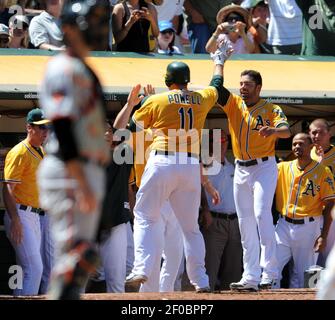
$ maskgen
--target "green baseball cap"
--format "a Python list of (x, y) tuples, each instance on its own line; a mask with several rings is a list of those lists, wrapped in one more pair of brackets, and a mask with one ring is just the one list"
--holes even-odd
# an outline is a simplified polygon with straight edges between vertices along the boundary
[(38, 108), (36, 108), (29, 111), (29, 113), (27, 115), (26, 121), (28, 124), (41, 125), (50, 123), (50, 120), (46, 119), (42, 110)]
[(248, 8), (253, 8), (259, 5), (265, 6), (267, 5), (267, 1), (263, 0), (251, 0), (248, 6)]

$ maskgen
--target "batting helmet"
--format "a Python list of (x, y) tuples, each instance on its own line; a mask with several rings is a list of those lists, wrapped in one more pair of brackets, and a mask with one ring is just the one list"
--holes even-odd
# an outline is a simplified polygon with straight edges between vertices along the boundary
[(81, 32), (84, 40), (91, 50), (104, 50), (108, 48), (110, 25), (110, 5), (109, 0), (67, 0), (64, 4), (60, 18), (62, 25), (66, 25), (77, 26)]
[(174, 83), (177, 84), (185, 84), (189, 82), (190, 82), (190, 70), (187, 64), (184, 63), (179, 61), (174, 61), (167, 66), (167, 69), (165, 79), (165, 83), (168, 87)]

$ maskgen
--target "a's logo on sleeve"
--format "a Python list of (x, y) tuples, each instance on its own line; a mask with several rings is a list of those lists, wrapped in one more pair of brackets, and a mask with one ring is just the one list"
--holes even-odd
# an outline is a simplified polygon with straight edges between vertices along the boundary
[(276, 115), (278, 115), (281, 119), (285, 120), (287, 119), (284, 113), (281, 109), (277, 108), (275, 108), (271, 111)]
[(334, 181), (329, 177), (328, 176), (325, 180), (326, 184), (327, 182), (333, 191), (334, 191)]

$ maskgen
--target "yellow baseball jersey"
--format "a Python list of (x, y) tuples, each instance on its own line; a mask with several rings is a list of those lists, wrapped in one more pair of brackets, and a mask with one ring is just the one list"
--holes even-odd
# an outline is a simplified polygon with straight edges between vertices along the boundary
[(300, 218), (310, 216), (321, 216), (324, 206), (324, 201), (330, 199), (335, 199), (334, 179), (329, 168), (326, 167), (314, 160), (302, 171), (297, 168), (297, 160), (292, 161), (284, 162), (278, 164), (278, 178), (276, 192), (276, 208), (283, 216), (287, 216), (291, 218)]
[[(326, 153), (324, 155), (323, 159), (321, 163), (325, 166), (329, 168), (333, 175), (333, 176), (335, 180), (335, 149), (334, 145), (331, 145), (331, 149)], [(311, 152), (311, 156), (313, 160), (318, 161), (319, 159), (319, 157), (317, 156), (315, 147), (314, 147)]]
[[(4, 175), (4, 182), (16, 184), (13, 192), (16, 203), (39, 208), (39, 200), (38, 189), (36, 179), (36, 171), (42, 159), (42, 157), (29, 143), (27, 139), (26, 139), (13, 147), (8, 153), (5, 160)], [(42, 153), (44, 154), (43, 148), (41, 148)]]
[[(151, 150), (152, 138), (153, 140), (152, 131), (149, 129), (146, 130), (144, 130), (144, 144), (141, 140), (140, 142), (141, 142), (138, 146), (136, 143), (136, 136), (138, 139), (139, 137), (139, 136), (135, 134), (134, 143), (134, 154), (135, 152), (134, 160), (134, 164), (135, 182), (137, 187), (139, 188), (140, 186), (142, 176), (144, 172), (147, 161), (147, 159), (149, 156)], [(140, 139), (142, 139), (142, 137), (140, 137)]]
[(174, 90), (150, 96), (134, 114), (132, 119), (136, 126), (142, 129), (152, 128), (153, 136), (153, 141), (151, 149), (158, 150), (184, 152), (191, 152), (199, 155), (201, 131), (203, 128), (207, 114), (217, 101), (218, 96), (216, 88), (210, 86), (204, 89), (196, 91), (180, 90)]
[(275, 144), (276, 138), (275, 136), (271, 136), (264, 138), (259, 135), (259, 129), (264, 126), (279, 127), (284, 125), (289, 126), (285, 115), (280, 107), (262, 99), (255, 105), (248, 108), (240, 96), (233, 94), (231, 94), (226, 105), (223, 108), (228, 117), (229, 127), (229, 131), (231, 135), (233, 151), (235, 158), (241, 160), (245, 160), (275, 155)]

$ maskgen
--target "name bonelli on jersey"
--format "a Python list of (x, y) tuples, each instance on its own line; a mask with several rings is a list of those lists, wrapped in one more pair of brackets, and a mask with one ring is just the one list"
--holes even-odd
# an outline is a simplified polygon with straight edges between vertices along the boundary
[(169, 103), (174, 103), (181, 104), (179, 103), (191, 104), (195, 104), (199, 105), (201, 104), (201, 100), (199, 95), (193, 95), (176, 93), (174, 94), (170, 94), (168, 95), (168, 99)]

